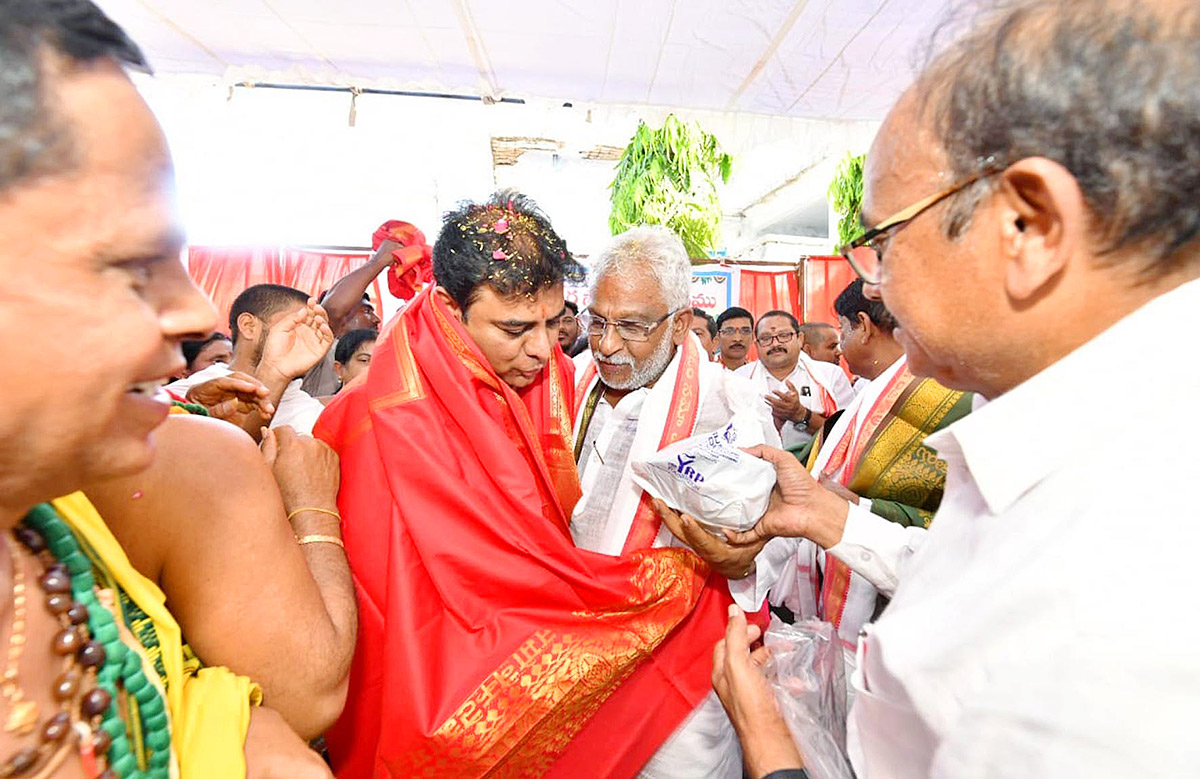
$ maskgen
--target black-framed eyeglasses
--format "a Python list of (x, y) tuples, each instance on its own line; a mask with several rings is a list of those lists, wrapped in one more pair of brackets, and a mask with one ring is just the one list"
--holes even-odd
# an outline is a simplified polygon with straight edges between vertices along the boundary
[(611, 322), (595, 314), (589, 310), (580, 314), (580, 319), (586, 330), (589, 338), (602, 338), (609, 327), (613, 327), (622, 340), (634, 342), (644, 342), (649, 340), (651, 334), (666, 321), (681, 309), (677, 308), (670, 311), (662, 317), (652, 323), (648, 323), (631, 320), (619, 320)]
[(1003, 171), (1006, 166), (996, 164), (990, 156), (985, 162), (985, 167), (978, 173), (948, 188), (923, 199), (884, 220), (850, 243), (840, 247), (839, 251), (866, 284), (878, 284), (882, 279), (882, 257), (888, 235), (902, 227), (942, 201), (981, 180)]
[(759, 347), (766, 348), (770, 346), (773, 342), (777, 342), (781, 345), (789, 343), (796, 337), (797, 331), (786, 331), (784, 332), (767, 335), (756, 338), (756, 342)]
[(749, 327), (724, 327), (718, 330), (718, 334), (726, 337), (735, 336), (751, 336), (753, 333), (753, 328)]

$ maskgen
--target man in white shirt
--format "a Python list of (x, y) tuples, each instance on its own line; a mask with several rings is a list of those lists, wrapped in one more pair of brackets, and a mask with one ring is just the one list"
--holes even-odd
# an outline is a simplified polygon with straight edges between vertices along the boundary
[[(233, 358), (228, 365), (219, 363), (166, 386), (167, 390), (181, 397), (188, 397), (190, 391), (204, 383), (236, 373), (245, 374), (264, 384), (268, 393), (266, 399), (275, 412), (269, 421), (269, 427), (290, 426), (300, 433), (310, 434), (324, 407), (322, 403), (300, 389), (302, 378), (325, 354), (333, 343), (333, 336), (323, 310), (301, 291), (281, 285), (259, 284), (244, 290), (231, 305), (230, 324), (233, 340)], [(253, 421), (258, 411), (252, 411), (242, 426), (254, 437), (267, 420)]]
[[(1094, 0), (1022, 1), (1002, 6), (940, 55), (890, 113), (866, 162), (863, 221), (876, 226), (845, 252), (893, 312), (912, 370), (988, 398), (969, 416), (926, 440), (949, 465), (945, 495), (929, 532), (889, 524), (819, 488), (793, 458), (763, 450), (779, 471), (780, 500), (746, 541), (769, 535), (807, 536), (893, 596), (889, 609), (861, 640), (848, 748), (859, 777), (1178, 777), (1195, 775), (1200, 756), (1192, 725), (1200, 711), (1200, 669), (1193, 646), (1200, 629), (1194, 582), (1195, 551), (1200, 545), (1200, 509), (1179, 496), (1200, 474), (1199, 360), (1179, 358), (1178, 344), (1158, 335), (1186, 329), (1200, 303), (1200, 14), (1192, 0), (1146, 4)], [(752, 736), (778, 730), (747, 652), (745, 623), (733, 615), (714, 680), (737, 717), (754, 775), (800, 764), (782, 741)], [(1130, 399), (1113, 425), (1108, 377), (1116, 365)]]
[[(647, 457), (673, 441), (721, 429), (732, 421), (738, 425), (739, 443), (779, 442), (769, 414), (749, 384), (709, 360), (689, 328), (693, 314), (688, 304), (691, 267), (681, 240), (663, 227), (641, 227), (622, 234), (598, 257), (591, 270), (592, 295), (584, 320), (594, 360), (581, 375), (575, 449), (582, 489), (569, 526), (577, 547), (618, 557), (651, 547), (688, 546), (689, 532), (681, 542), (660, 520), (644, 491), (633, 482), (630, 463)], [(715, 695), (703, 697), (708, 671), (697, 666), (687, 671), (702, 674), (701, 697), (692, 713), (642, 769), (640, 776), (650, 779), (741, 779), (741, 756), (735, 734)], [(753, 562), (758, 549), (748, 546), (736, 552), (719, 540), (698, 550), (715, 573), (704, 587), (721, 589), (716, 595), (728, 601), (733, 588), (748, 593), (745, 604), (754, 598)], [(717, 608), (708, 633), (715, 641), (723, 627), (724, 606)], [(688, 619), (704, 619), (695, 612)]]
[(770, 407), (785, 448), (793, 449), (808, 444), (830, 415), (847, 405), (855, 396), (848, 379), (839, 366), (814, 360), (803, 351), (804, 340), (799, 323), (790, 312), (778, 310), (764, 313), (754, 326), (760, 359), (737, 369), (736, 374), (749, 380)]

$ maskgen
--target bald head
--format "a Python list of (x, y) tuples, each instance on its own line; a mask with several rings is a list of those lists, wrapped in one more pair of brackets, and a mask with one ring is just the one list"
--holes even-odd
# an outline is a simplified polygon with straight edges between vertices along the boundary
[(810, 357), (815, 360), (832, 363), (837, 363), (838, 359), (837, 347), (839, 338), (837, 329), (830, 324), (821, 322), (811, 322), (800, 325), (799, 331), (803, 338), (802, 350)]

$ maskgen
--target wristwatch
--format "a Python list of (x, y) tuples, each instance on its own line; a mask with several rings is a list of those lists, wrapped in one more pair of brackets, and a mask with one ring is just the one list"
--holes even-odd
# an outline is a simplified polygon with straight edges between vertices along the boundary
[(805, 413), (802, 419), (796, 422), (796, 424), (800, 425), (807, 431), (813, 414), (812, 410), (805, 407), (804, 409)]

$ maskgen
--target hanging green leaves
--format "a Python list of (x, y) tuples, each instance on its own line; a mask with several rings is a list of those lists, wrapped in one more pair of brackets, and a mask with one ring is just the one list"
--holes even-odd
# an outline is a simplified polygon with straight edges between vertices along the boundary
[(863, 167), (865, 155), (854, 156), (848, 153), (840, 165), (828, 190), (828, 198), (834, 209), (839, 214), (838, 231), (840, 244), (847, 244), (866, 232), (861, 224), (861, 212), (863, 193)]
[(664, 225), (680, 236), (691, 258), (708, 257), (721, 243), (721, 212), (717, 182), (727, 183), (732, 169), (732, 157), (722, 151), (715, 136), (706, 132), (696, 123), (684, 123), (672, 114), (667, 117), (660, 129), (652, 129), (642, 121), (617, 164), (616, 175), (610, 187), (612, 204), (610, 228), (614, 235), (636, 226), (647, 224)]

